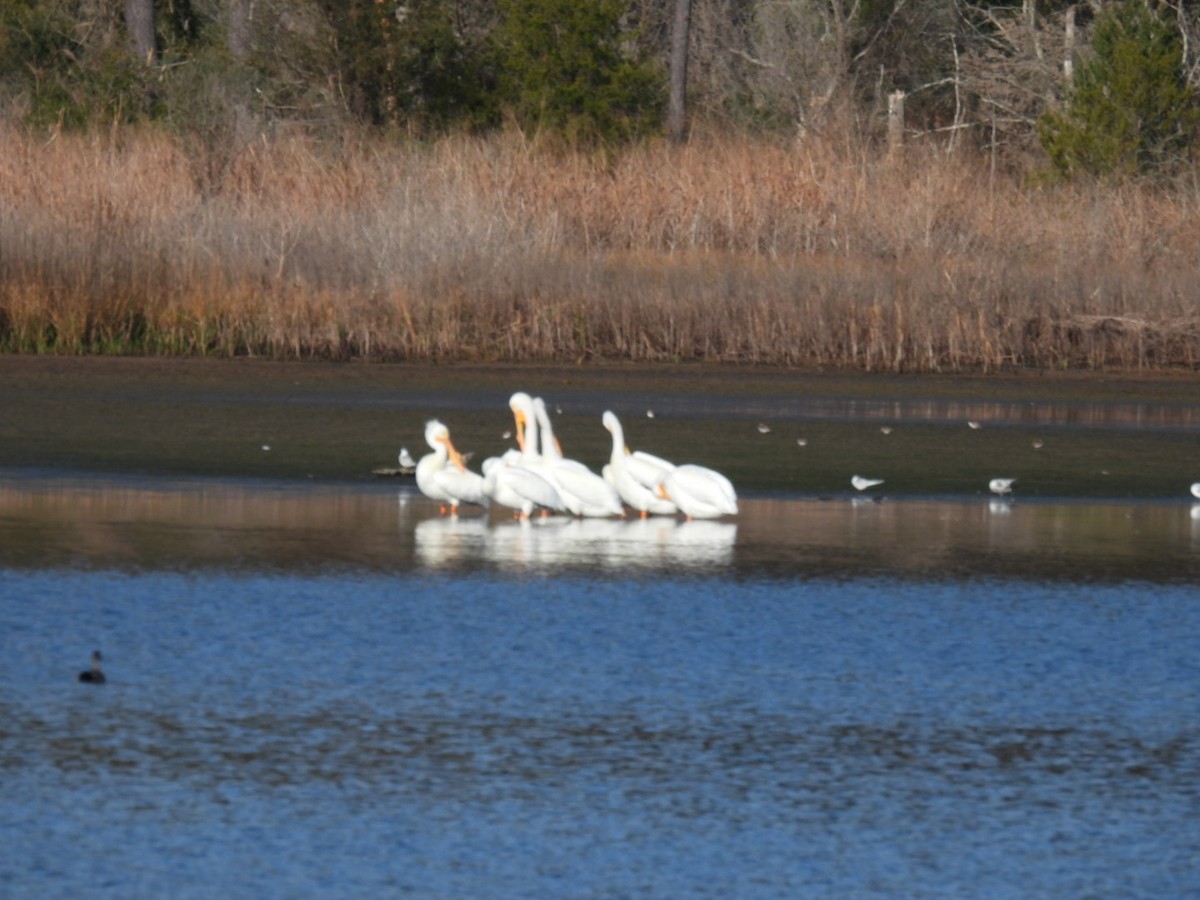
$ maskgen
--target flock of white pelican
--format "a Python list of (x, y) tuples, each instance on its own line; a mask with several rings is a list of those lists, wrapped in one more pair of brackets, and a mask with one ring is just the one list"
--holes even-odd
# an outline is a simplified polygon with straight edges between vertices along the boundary
[[(465, 459), (453, 446), (448, 428), (436, 419), (426, 424), (425, 438), (433, 452), (415, 462), (406, 449), (401, 451), (399, 472), (415, 473), (419, 490), (441, 504), (442, 512), (457, 512), (460, 503), (488, 506), (493, 503), (513, 509), (516, 516), (528, 517), (535, 511), (568, 513), (582, 518), (623, 517), (628, 507), (642, 516), (683, 514), (687, 519), (711, 519), (738, 514), (737, 494), (727, 477), (708, 467), (690, 464), (677, 465), (647, 452), (628, 450), (620, 421), (612, 411), (604, 411), (601, 422), (613, 437), (610, 461), (598, 475), (578, 461), (564, 457), (543, 400), (518, 391), (508, 401), (514, 418), (518, 448), (484, 461), (481, 474), (468, 470)], [(1012, 493), (1016, 478), (995, 476), (987, 483), (990, 492), (1004, 498)], [(884, 484), (883, 479), (853, 475), (850, 485), (859, 492)], [(1190, 493), (1200, 501), (1200, 481), (1190, 485)], [(771, 426), (760, 422), (757, 429), (766, 435)], [(971, 420), (972, 429), (982, 427)]]
[(424, 437), (432, 451), (414, 465), (418, 490), (440, 504), (443, 512), (456, 512), (461, 503), (488, 506), (492, 503), (512, 509), (516, 516), (527, 518), (539, 509), (544, 513), (567, 513), (581, 518), (623, 517), (627, 506), (641, 516), (682, 514), (689, 519), (709, 519), (738, 514), (736, 491), (728, 478), (713, 469), (693, 464), (676, 465), (649, 453), (628, 450), (619, 418), (610, 411), (603, 412), (602, 423), (613, 437), (610, 461), (599, 475), (580, 462), (564, 456), (543, 400), (518, 391), (509, 399), (518, 447), (484, 461), (481, 472), (471, 471), (451, 440), (449, 429), (437, 419), (427, 422)]

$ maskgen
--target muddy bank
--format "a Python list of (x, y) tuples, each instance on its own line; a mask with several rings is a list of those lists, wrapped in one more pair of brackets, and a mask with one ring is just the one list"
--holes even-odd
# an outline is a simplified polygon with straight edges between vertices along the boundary
[(1020, 494), (1045, 496), (1184, 497), (1190, 482), (1200, 479), (1200, 382), (1193, 376), (1028, 375), (976, 377), (923, 375), (889, 376), (747, 368), (471, 365), (429, 366), (139, 358), (0, 356), (3, 414), (0, 418), (0, 466), (178, 475), (368, 481), (377, 467), (392, 465), (402, 445), (420, 456), (424, 420), (437, 415), (451, 427), (456, 443), (479, 461), (512, 445), (507, 397), (515, 389), (541, 394), (555, 412), (556, 430), (568, 454), (598, 468), (609, 454), (609, 436), (598, 420), (606, 407), (622, 416), (631, 446), (721, 468), (745, 491), (848, 492), (852, 473), (886, 479), (877, 492), (892, 494), (984, 494), (989, 477), (1015, 476)]

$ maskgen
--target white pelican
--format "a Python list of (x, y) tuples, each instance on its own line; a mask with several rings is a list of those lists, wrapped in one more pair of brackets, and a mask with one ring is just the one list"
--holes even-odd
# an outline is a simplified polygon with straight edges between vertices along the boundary
[[(658, 515), (674, 515), (677, 511), (676, 504), (658, 494), (654, 488), (637, 479), (631, 470), (631, 455), (625, 443), (622, 426), (614, 413), (605, 410), (602, 417), (603, 426), (611, 433), (613, 441), (610, 462), (603, 469), (603, 477), (617, 492), (622, 500), (632, 508), (639, 511), (642, 518), (652, 513)], [(655, 485), (668, 469), (662, 467), (651, 481)]]
[(1199, 500), (1200, 498), (1200, 482), (1196, 482), (1190, 485), (1190, 493)]
[(1016, 479), (1011, 477), (997, 477), (990, 480), (988, 486), (990, 491), (999, 495), (1005, 495), (1011, 492)]
[(421, 492), (432, 499), (439, 501), (442, 514), (449, 512), (456, 513), (460, 502), (487, 505), (488, 499), (483, 490), (483, 478), (478, 474), (467, 470), (461, 455), (453, 446), (448, 428), (437, 419), (427, 422), (425, 433), (426, 441), (434, 452), (423, 456), (416, 466), (416, 483)]
[(851, 484), (856, 490), (861, 491), (884, 483), (884, 479), (876, 479), (863, 477), (855, 474), (851, 479)]
[(541, 466), (536, 447), (536, 423), (533, 423), (532, 443), (525, 431), (532, 414), (532, 401), (525, 405), (529, 395), (519, 392), (510, 398), (510, 407), (513, 411), (519, 450), (509, 450), (501, 457), (490, 458), (484, 462), (484, 490), (493, 501), (515, 510), (520, 517), (528, 518), (535, 507), (557, 511), (566, 509), (558, 489), (539, 471)]
[(624, 515), (621, 498), (609, 483), (578, 461), (564, 458), (559, 443), (555, 437), (544, 401), (540, 397), (532, 400), (534, 419), (526, 438), (527, 444), (540, 435), (541, 457), (541, 468), (535, 470), (547, 477), (558, 490), (563, 502), (574, 515), (595, 518)]
[(677, 466), (665, 472), (659, 483), (659, 493), (676, 504), (688, 518), (715, 518), (725, 515), (736, 515), (738, 511), (736, 493), (730, 481), (722, 474), (712, 469), (696, 465), (686, 464)]
[(411, 455), (407, 447), (402, 447), (398, 455), (398, 461), (399, 465), (402, 470), (414, 470), (417, 464), (417, 462)]
[(558, 512), (565, 508), (557, 491), (547, 480), (534, 471), (523, 466), (511, 464), (501, 458), (489, 458), (483, 465), (485, 494), (496, 503), (514, 510), (519, 517), (528, 518), (537, 507)]
[(662, 499), (670, 500), (689, 518), (714, 518), (724, 515), (736, 515), (738, 511), (736, 492), (731, 482), (722, 474), (710, 468), (697, 465), (676, 465), (660, 457), (644, 451), (634, 451), (625, 458), (625, 466), (634, 480), (654, 491)]
[(665, 474), (676, 467), (675, 464), (648, 452), (638, 450), (631, 453), (626, 460), (626, 466), (636, 481), (658, 493), (658, 486)]

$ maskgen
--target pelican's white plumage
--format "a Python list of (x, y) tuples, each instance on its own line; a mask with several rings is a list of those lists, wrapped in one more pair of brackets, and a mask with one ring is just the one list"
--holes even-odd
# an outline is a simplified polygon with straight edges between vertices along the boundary
[(483, 489), (493, 502), (517, 511), (519, 515), (528, 518), (536, 507), (557, 511), (564, 509), (561, 499), (556, 489), (544, 478), (536, 472), (521, 465), (514, 465), (499, 457), (487, 459), (483, 465), (484, 477)]
[[(632, 458), (625, 443), (622, 425), (612, 411), (604, 411), (602, 418), (603, 425), (612, 435), (613, 440), (610, 461), (603, 469), (604, 478), (616, 490), (622, 501), (639, 512), (643, 518), (652, 513), (658, 515), (673, 515), (678, 511), (675, 503), (659, 495), (653, 487), (637, 479), (632, 472)], [(668, 469), (655, 466), (657, 471), (650, 484), (655, 486)]]
[(660, 480), (660, 494), (673, 501), (688, 518), (715, 518), (725, 515), (736, 515), (738, 511), (736, 493), (731, 483), (724, 475), (710, 468), (689, 464), (676, 466), (665, 473)]
[(569, 511), (578, 516), (595, 518), (624, 515), (621, 498), (610, 484), (579, 461), (565, 458), (554, 434), (544, 401), (540, 397), (532, 399), (533, 420), (526, 438), (527, 444), (540, 437), (541, 463), (537, 471), (547, 477), (556, 488)]
[(876, 479), (863, 477), (855, 474), (851, 479), (852, 486), (857, 490), (862, 491), (867, 489), (884, 483), (884, 479)]
[(453, 446), (448, 428), (437, 419), (428, 421), (425, 431), (425, 438), (433, 452), (422, 457), (416, 466), (416, 483), (422, 493), (440, 502), (442, 511), (457, 512), (459, 504), (463, 502), (487, 506), (488, 499), (483, 490), (483, 478), (478, 474), (467, 470), (461, 456)]
[(994, 493), (1000, 495), (1005, 495), (1011, 492), (1016, 479), (1011, 477), (996, 477), (989, 480), (989, 490)]
[(1198, 499), (1200, 499), (1200, 482), (1196, 482), (1190, 485), (1190, 490), (1191, 494)]
[(648, 452), (638, 450), (629, 454), (626, 460), (626, 466), (633, 478), (639, 483), (657, 493), (658, 487), (666, 473), (674, 469), (676, 464)]
[(519, 392), (510, 397), (510, 407), (514, 415), (519, 451), (507, 451), (503, 456), (489, 459), (484, 464), (484, 490), (491, 499), (501, 505), (517, 510), (518, 514), (528, 518), (535, 507), (562, 512), (566, 508), (558, 490), (541, 472), (541, 460), (537, 453), (536, 438), (536, 422), (532, 423), (532, 443), (526, 431), (532, 420), (532, 402), (527, 394)]

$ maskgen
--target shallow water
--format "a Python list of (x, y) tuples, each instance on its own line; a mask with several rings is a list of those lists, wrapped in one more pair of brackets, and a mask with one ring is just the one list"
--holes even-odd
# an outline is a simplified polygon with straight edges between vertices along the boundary
[(3, 413), (0, 417), (0, 468), (31, 467), (186, 476), (283, 478), (368, 483), (375, 469), (394, 465), (401, 446), (420, 454), (425, 420), (438, 416), (450, 429), (459, 450), (475, 453), (476, 464), (513, 446), (510, 394), (520, 389), (544, 396), (553, 411), (556, 433), (568, 454), (598, 470), (611, 454), (611, 436), (600, 424), (605, 409), (621, 415), (629, 445), (682, 462), (699, 462), (725, 472), (740, 489), (827, 495), (847, 490), (853, 473), (886, 480), (886, 492), (898, 496), (972, 495), (983, 492), (992, 476), (1016, 477), (1020, 497), (1187, 498), (1200, 448), (1200, 407), (1194, 378), (1048, 374), (1009, 377), (873, 376), (731, 367), (661, 366), (446, 366), (291, 364), (246, 360), (192, 360), (0, 356)]
[[(409, 487), (45, 477), (12, 471), (0, 480), (0, 780), (4, 785), (0, 895), (31, 896), (590, 896), (1184, 896), (1194, 893), (1200, 846), (1200, 575), (1200, 514), (1189, 504), (748, 497), (737, 520), (515, 523), (497, 514), (444, 519)], [(103, 648), (108, 683), (97, 688), (75, 682), (93, 646)]]

